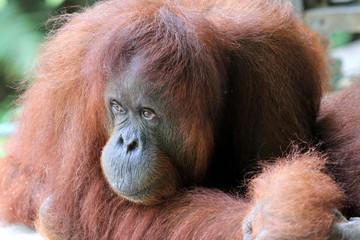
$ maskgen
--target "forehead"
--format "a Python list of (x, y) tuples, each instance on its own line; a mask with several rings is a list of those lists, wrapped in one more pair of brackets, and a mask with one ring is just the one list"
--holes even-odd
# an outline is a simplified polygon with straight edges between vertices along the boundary
[(156, 82), (150, 81), (147, 75), (143, 70), (141, 66), (139, 61), (131, 61), (125, 69), (121, 72), (115, 72), (111, 74), (107, 80), (106, 91), (108, 96), (112, 96), (124, 100), (131, 101), (135, 101), (159, 102), (163, 95), (162, 86), (156, 86)]
[(132, 95), (140, 93), (144, 93), (147, 92), (150, 87), (148, 82), (145, 79), (145, 78), (133, 72), (123, 72), (121, 73), (114, 73), (108, 78), (107, 83), (107, 90), (118, 95)]

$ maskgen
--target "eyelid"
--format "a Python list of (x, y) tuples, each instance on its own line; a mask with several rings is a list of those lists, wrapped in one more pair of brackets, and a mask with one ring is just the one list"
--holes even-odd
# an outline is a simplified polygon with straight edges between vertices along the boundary
[[(141, 113), (142, 117), (143, 117), (147, 120), (152, 120), (158, 117), (154, 110), (150, 108), (142, 108)], [(145, 112), (149, 112), (154, 116), (150, 117), (145, 116)]]
[[(120, 113), (125, 113), (126, 111), (124, 108), (117, 100), (113, 99), (112, 101), (111, 99), (110, 105), (112, 109), (112, 110)], [(115, 106), (121, 107), (120, 108), (119, 110), (114, 108), (116, 107)]]

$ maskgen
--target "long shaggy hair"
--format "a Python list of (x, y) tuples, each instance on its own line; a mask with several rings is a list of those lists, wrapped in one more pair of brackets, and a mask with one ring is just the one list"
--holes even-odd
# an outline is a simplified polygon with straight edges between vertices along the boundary
[[(281, 146), (286, 147), (290, 139), (303, 141), (311, 140), (313, 124), (318, 110), (321, 94), (321, 83), (326, 77), (323, 50), (313, 33), (300, 26), (289, 2), (254, 0), (242, 1), (233, 0), (215, 1), (110, 0), (98, 3), (82, 12), (64, 16), (59, 21), (67, 20), (63, 26), (51, 34), (43, 45), (39, 61), (34, 71), (34, 78), (29, 88), (21, 98), (24, 110), (18, 122), (18, 129), (7, 145), (7, 156), (0, 161), (0, 215), (9, 222), (21, 222), (34, 227), (41, 204), (51, 195), (55, 204), (50, 208), (49, 225), (53, 232), (64, 238), (89, 239), (181, 239), (192, 237), (210, 239), (220, 236), (223, 230), (236, 237), (241, 231), (241, 220), (248, 203), (215, 190), (195, 190), (181, 193), (158, 206), (148, 207), (135, 205), (114, 194), (106, 182), (100, 164), (101, 151), (108, 138), (106, 114), (104, 103), (104, 91), (106, 80), (112, 72), (121, 71), (134, 56), (141, 58), (142, 69), (151, 83), (167, 90), (165, 99), (172, 108), (181, 110), (181, 128), (187, 138), (183, 149), (194, 151), (197, 159), (192, 170), (199, 179), (205, 175), (216, 140), (214, 133), (221, 132), (219, 125), (221, 114), (234, 114), (229, 126), (235, 128), (237, 134), (234, 141), (239, 148), (238, 158), (245, 161), (257, 156), (259, 147), (265, 145), (259, 153), (267, 156), (278, 153)], [(216, 220), (205, 216), (210, 213), (220, 221), (229, 219), (228, 225), (223, 224), (201, 233), (197, 231)], [(48, 223), (38, 223), (37, 227), (41, 230)], [(224, 91), (235, 91), (225, 98)], [(227, 212), (219, 212), (226, 207)]]

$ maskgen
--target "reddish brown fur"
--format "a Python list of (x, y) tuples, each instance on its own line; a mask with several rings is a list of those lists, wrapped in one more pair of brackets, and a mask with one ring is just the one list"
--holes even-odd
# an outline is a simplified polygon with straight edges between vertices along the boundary
[(357, 80), (354, 84), (347, 89), (335, 94), (325, 97), (321, 104), (320, 113), (317, 122), (317, 134), (323, 141), (323, 148), (327, 153), (329, 158), (328, 163), (330, 169), (332, 169), (331, 174), (345, 192), (346, 196), (347, 215), (352, 216), (360, 216), (360, 173), (360, 113), (359, 109), (360, 105), (360, 80)]
[(267, 233), (267, 239), (285, 239), (304, 239), (321, 240), (326, 239), (329, 235), (329, 229), (334, 220), (334, 214), (330, 209), (338, 209), (341, 205), (342, 193), (331, 179), (323, 173), (325, 160), (313, 153), (305, 153), (307, 154), (289, 156), (285, 159), (279, 159), (275, 166), (267, 167), (261, 175), (254, 180), (250, 186), (250, 195), (253, 199), (253, 204), (256, 208), (250, 210), (252, 215), (252, 237)]
[[(300, 204), (301, 198), (296, 197), (291, 182), (303, 190), (309, 180), (300, 174), (309, 171), (312, 181), (319, 181), (327, 192), (314, 190), (305, 191), (301, 196), (311, 201), (296, 212), (306, 219), (297, 234), (307, 231), (317, 237), (325, 236), (329, 231), (332, 209), (340, 207), (341, 195), (332, 181), (309, 161), (318, 161), (318, 157), (310, 155), (290, 158), (294, 163), (280, 163), (253, 183), (254, 200), (251, 204), (240, 198), (207, 188), (181, 192), (158, 206), (148, 207), (135, 205), (114, 194), (104, 179), (99, 161), (102, 149), (109, 138), (103, 100), (105, 81), (113, 71), (121, 71), (135, 52), (141, 53), (143, 68), (150, 82), (168, 89), (168, 104), (181, 112), (182, 130), (187, 138), (182, 151), (192, 151), (196, 157), (194, 168), (187, 171), (196, 179), (201, 179), (206, 171), (213, 152), (219, 150), (218, 134), (236, 132), (236, 136), (230, 136), (235, 145), (230, 161), (236, 162), (236, 168), (246, 169), (252, 159), (259, 157), (267, 158), (279, 154), (292, 142), (310, 141), (321, 94), (321, 83), (326, 77), (323, 50), (312, 33), (299, 25), (288, 3), (258, 0), (240, 1), (181, 1), (149, 1), (145, 0), (127, 1), (112, 0), (100, 3), (82, 13), (67, 16), (68, 22), (50, 37), (43, 47), (42, 55), (36, 69), (34, 82), (22, 97), (24, 111), (19, 122), (19, 129), (9, 143), (6, 156), (0, 163), (0, 215), (8, 222), (22, 222), (33, 227), (40, 206), (48, 196), (53, 195), (55, 204), (51, 207), (47, 221), (37, 223), (37, 228), (50, 237), (83, 239), (242, 239), (242, 223), (246, 213), (266, 197), (261, 192), (279, 192), (275, 199), (287, 197), (277, 212), (281, 218), (289, 212), (289, 207)], [(315, 224), (310, 213), (319, 202), (325, 204), (314, 213), (319, 215), (320, 223)], [(261, 179), (275, 179), (284, 178), (284, 185), (262, 184)], [(223, 91), (231, 89), (235, 90), (226, 100)], [(233, 113), (225, 112), (235, 104), (239, 105)]]

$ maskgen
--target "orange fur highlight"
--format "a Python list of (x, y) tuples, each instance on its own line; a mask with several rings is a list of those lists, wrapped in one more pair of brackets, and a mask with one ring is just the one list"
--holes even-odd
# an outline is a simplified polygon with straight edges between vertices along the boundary
[(253, 220), (252, 225), (252, 238), (266, 234), (267, 239), (307, 239), (320, 240), (327, 239), (331, 230), (331, 225), (336, 219), (334, 215), (334, 209), (341, 209), (341, 202), (343, 199), (343, 194), (332, 179), (325, 174), (325, 159), (316, 153), (293, 154), (284, 159), (278, 159), (274, 165), (264, 169), (264, 172), (251, 182), (249, 196), (251, 196), (253, 208), (248, 212), (247, 216)]

